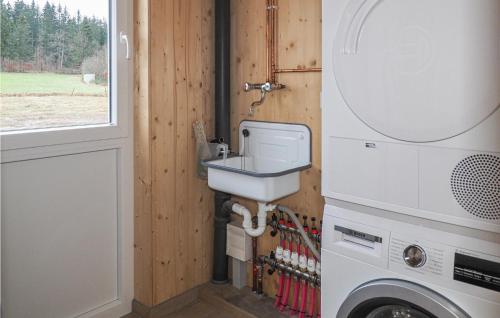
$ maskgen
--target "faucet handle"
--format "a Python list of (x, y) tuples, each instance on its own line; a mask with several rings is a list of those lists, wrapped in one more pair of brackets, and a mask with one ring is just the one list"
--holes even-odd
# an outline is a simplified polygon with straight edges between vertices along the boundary
[(253, 90), (261, 90), (264, 84), (266, 83), (253, 83), (245, 82), (243, 86), (244, 91), (247, 92)]

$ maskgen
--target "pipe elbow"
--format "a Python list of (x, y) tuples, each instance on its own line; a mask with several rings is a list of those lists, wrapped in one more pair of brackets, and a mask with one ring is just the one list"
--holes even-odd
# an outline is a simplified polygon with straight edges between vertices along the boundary
[(267, 212), (275, 209), (275, 205), (267, 205), (264, 203), (258, 202), (257, 225), (256, 229), (253, 227), (252, 216), (251, 212), (244, 206), (237, 203), (232, 204), (232, 211), (237, 214), (243, 217), (243, 222), (242, 226), (245, 231), (249, 236), (253, 237), (257, 237), (264, 234), (267, 224)]
[(233, 212), (241, 216), (244, 216), (247, 212), (249, 213), (248, 209), (242, 205), (238, 203), (233, 203), (235, 204), (232, 204), (231, 208)]

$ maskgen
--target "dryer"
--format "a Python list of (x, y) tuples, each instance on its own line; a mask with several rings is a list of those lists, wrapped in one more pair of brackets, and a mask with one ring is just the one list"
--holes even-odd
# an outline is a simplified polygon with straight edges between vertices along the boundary
[(322, 118), (323, 124), (322, 193), (328, 204), (333, 198), (414, 216), (500, 233), (500, 0), (420, 0), (324, 0), (323, 5), (323, 65)]
[(499, 318), (500, 311), (500, 234), (455, 226), (448, 226), (446, 231), (437, 222), (405, 216), (405, 221), (397, 220), (385, 211), (370, 213), (361, 212), (351, 205), (340, 203), (338, 207), (326, 206), (323, 222), (322, 249), (322, 316), (342, 318), (372, 318), (401, 317), (424, 318)]

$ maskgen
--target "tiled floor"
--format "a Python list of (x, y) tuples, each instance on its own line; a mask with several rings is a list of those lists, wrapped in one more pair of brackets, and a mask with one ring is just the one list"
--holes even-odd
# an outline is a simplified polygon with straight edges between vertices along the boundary
[(208, 285), (205, 288), (211, 293), (221, 298), (228, 303), (241, 310), (249, 314), (249, 317), (268, 318), (274, 318), (289, 317), (289, 315), (280, 313), (274, 306), (274, 300), (268, 297), (257, 296), (247, 287), (239, 290), (229, 285), (220, 286)]
[(208, 303), (204, 301), (198, 301), (186, 307), (177, 312), (172, 314), (167, 317), (170, 318), (195, 318), (193, 317), (202, 318), (209, 318), (213, 317), (228, 318), (233, 318), (234, 316), (233, 312), (225, 310), (225, 308), (216, 307), (212, 304)]
[[(281, 313), (274, 308), (272, 299), (265, 297), (259, 297), (252, 293), (248, 287), (241, 290), (234, 288), (230, 285), (220, 285), (206, 284), (199, 289), (199, 298), (194, 302), (173, 313), (172, 313), (161, 318), (280, 318), (289, 317), (288, 314)], [(132, 313), (122, 318), (141, 318)]]

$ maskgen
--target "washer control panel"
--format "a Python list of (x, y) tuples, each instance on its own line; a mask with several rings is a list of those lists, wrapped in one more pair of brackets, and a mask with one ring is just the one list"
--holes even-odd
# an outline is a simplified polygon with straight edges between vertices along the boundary
[(430, 242), (422, 240), (413, 240), (408, 238), (403, 235), (393, 232), (391, 235), (389, 251), (389, 267), (400, 272), (407, 272), (409, 271), (422, 274), (429, 274), (433, 276), (447, 276), (446, 274), (447, 267), (451, 270), (451, 265), (448, 260), (447, 254), (447, 247), (438, 243)]

